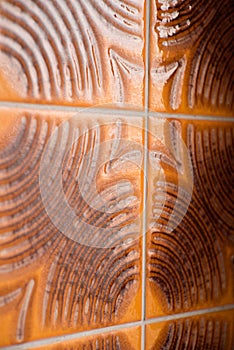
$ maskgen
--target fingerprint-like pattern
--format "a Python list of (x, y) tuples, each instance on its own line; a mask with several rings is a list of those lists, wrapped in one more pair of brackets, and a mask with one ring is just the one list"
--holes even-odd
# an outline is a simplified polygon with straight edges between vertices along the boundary
[(48, 276), (43, 304), (43, 324), (54, 325), (67, 325), (71, 324), (75, 327), (86, 324), (99, 324), (105, 322), (109, 322), (116, 318), (121, 311), (119, 307), (129, 299), (128, 293), (132, 294), (138, 285), (139, 275), (139, 256), (137, 250), (137, 246), (132, 244), (127, 247), (113, 250), (89, 248), (78, 246), (75, 243), (64, 246), (64, 254), (60, 253), (59, 257), (57, 261), (52, 262), (50, 273)]
[(159, 337), (151, 349), (152, 350), (162, 350), (183, 349), (187, 350), (194, 349), (204, 350), (207, 349), (211, 350), (215, 349), (218, 350), (222, 350), (231, 349), (233, 344), (232, 327), (231, 323), (225, 320), (223, 320), (206, 317), (200, 317), (196, 319), (194, 318), (172, 322), (163, 329), (165, 335), (159, 336)]
[(234, 28), (233, 24), (234, 18), (234, 10), (233, 3), (229, 3), (230, 9), (227, 5), (228, 10), (220, 13), (218, 11), (208, 30), (203, 33), (203, 37), (200, 41), (194, 54), (191, 66), (189, 83), (188, 98), (188, 105), (192, 108), (197, 104), (201, 104), (204, 106), (209, 106), (221, 108), (227, 108), (233, 111), (234, 103), (233, 95), (234, 97), (234, 73), (233, 56), (234, 48), (233, 44), (234, 36)]
[(104, 54), (100, 47), (100, 34), (99, 24), (108, 31), (113, 30), (123, 35), (139, 39), (142, 35), (141, 22), (139, 14), (141, 9), (139, 4), (126, 1), (117, 2), (112, 0), (91, 1), (77, 0), (60, 1), (56, 0), (48, 1), (18, 0), (5, 0), (0, 3), (1, 18), (0, 23), (0, 51), (6, 58), (7, 62), (20, 69), (17, 74), (21, 75), (20, 79), (26, 81), (26, 85), (21, 90), (21, 94), (26, 87), (26, 97), (38, 99), (53, 100), (51, 99), (71, 101), (75, 99), (84, 99), (89, 100), (100, 95), (104, 87), (104, 76), (103, 64)]
[[(154, 191), (152, 195), (154, 199), (152, 207), (152, 214), (161, 210), (161, 214), (157, 221), (152, 220), (152, 228), (151, 243), (149, 249), (149, 278), (152, 289), (162, 301), (164, 310), (172, 312), (194, 308), (198, 305), (205, 305), (220, 300), (232, 283), (229, 278), (229, 270), (225, 246), (233, 246), (233, 212), (234, 208), (233, 195), (234, 172), (233, 165), (233, 129), (231, 125), (210, 127), (203, 129), (188, 123), (187, 132), (187, 144), (189, 149), (194, 171), (194, 186), (192, 199), (187, 211), (183, 209), (186, 204), (186, 190), (178, 196), (178, 184), (170, 182), (164, 183), (160, 181), (155, 182)], [(171, 232), (168, 225), (169, 220), (173, 222), (171, 214), (174, 209), (174, 220), (184, 212), (185, 216), (179, 225)], [(166, 198), (162, 210), (162, 202), (159, 198)]]
[(197, 205), (205, 205), (205, 210), (210, 222), (215, 223), (216, 233), (221, 240), (227, 238), (233, 239), (233, 219), (234, 203), (233, 199), (234, 171), (234, 132), (233, 125), (217, 126), (217, 124), (208, 128), (197, 128), (189, 123), (187, 130), (188, 147), (189, 147), (195, 173), (195, 195), (197, 199)]
[(32, 1), (1, 1), (1, 51), (18, 61), (27, 80), (27, 95), (30, 97), (50, 99), (53, 97), (70, 99), (75, 96), (82, 96), (83, 93), (87, 94), (91, 94), (101, 87), (102, 77), (101, 59), (96, 37), (92, 28), (83, 14), (80, 2), (51, 1), (47, 2), (41, 1)]
[[(234, 76), (233, 53), (234, 31), (233, 27), (234, 13), (233, 1), (227, 0), (222, 2), (218, 1), (194, 1), (192, 0), (170, 1), (156, 0), (157, 12), (157, 19), (155, 25), (155, 30), (158, 36), (158, 43), (165, 57), (169, 57), (168, 64), (175, 64), (178, 60), (178, 56), (182, 58), (184, 54), (189, 52), (188, 56), (189, 60), (187, 65), (185, 77), (181, 83), (186, 94), (186, 99), (184, 102), (188, 108), (199, 108), (216, 110), (233, 111), (233, 95)], [(179, 108), (178, 104), (175, 108)]]
[[(109, 209), (109, 204), (117, 205), (122, 200), (129, 204), (126, 208), (120, 206), (118, 211), (110, 212), (101, 211), (103, 204), (95, 201), (95, 193), (91, 184), (84, 200), (79, 187), (88, 180), (95, 182), (98, 174), (98, 159), (103, 156), (97, 150), (106, 134), (106, 129), (96, 122), (94, 129), (88, 130), (92, 125), (83, 121), (81, 127), (68, 120), (64, 124), (53, 118), (39, 117), (25, 113), (17, 134), (12, 144), (1, 150), (0, 163), (0, 228), (1, 232), (0, 273), (5, 274), (17, 270), (22, 272), (24, 267), (31, 265), (47, 254), (48, 274), (42, 287), (41, 325), (49, 327), (71, 326), (75, 328), (83, 326), (110, 322), (124, 314), (127, 307), (138, 289), (139, 281), (139, 254), (138, 225), (135, 221), (140, 205), (138, 194), (132, 195), (135, 190), (129, 189), (130, 177), (127, 186), (121, 186), (118, 193), (114, 191), (116, 183), (121, 182), (122, 172), (126, 174), (130, 158), (122, 159), (121, 166), (117, 167), (116, 161), (101, 167), (105, 169), (105, 186), (100, 193)], [(83, 217), (96, 231), (95, 243), (105, 238), (107, 243), (104, 249), (83, 245), (79, 241), (70, 239), (54, 225), (42, 201), (39, 177), (41, 160), (46, 148), (50, 159), (50, 166), (41, 181), (54, 181), (52, 168), (62, 166), (63, 190), (70, 205), (78, 217)], [(52, 202), (57, 213), (61, 212), (60, 199), (57, 195), (58, 185), (48, 187), (48, 199)], [(120, 137), (127, 132), (127, 126), (118, 121), (114, 122), (112, 131)], [(115, 155), (123, 155), (130, 152), (115, 140), (110, 151)], [(77, 237), (87, 236), (91, 234), (82, 223), (76, 227)], [(69, 227), (69, 218), (60, 215), (59, 220)], [(24, 339), (22, 326), (17, 337), (19, 342)], [(101, 228), (105, 228), (106, 237), (98, 235)], [(27, 310), (23, 310), (23, 326)], [(49, 143), (49, 137), (54, 134), (53, 142)], [(58, 163), (60, 153), (63, 161)], [(86, 131), (82, 136), (82, 128)], [(80, 177), (77, 182), (77, 172)], [(116, 171), (114, 178), (112, 172)]]
[(45, 210), (41, 202), (38, 176), (40, 161), (44, 145), (50, 132), (51, 126), (39, 119), (27, 117), (23, 117), (15, 143), (9, 145), (1, 151), (0, 180), (0, 204), (1, 218), (0, 222), (1, 242), (1, 263), (0, 273), (10, 272), (16, 269), (21, 268), (30, 264), (39, 257), (42, 256), (52, 242), (56, 240), (57, 233), (46, 214)]

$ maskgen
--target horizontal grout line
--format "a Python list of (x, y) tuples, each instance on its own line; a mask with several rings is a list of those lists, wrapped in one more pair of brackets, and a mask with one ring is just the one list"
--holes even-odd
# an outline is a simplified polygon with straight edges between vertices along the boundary
[(153, 318), (147, 319), (145, 322), (145, 324), (150, 324), (168, 321), (184, 318), (195, 316), (197, 316), (212, 313), (225, 311), (229, 311), (234, 309), (234, 304), (229, 304), (227, 305), (214, 307), (210, 308), (195, 310), (188, 312), (181, 313)]
[[(88, 106), (84, 107), (68, 106), (55, 105), (45, 104), (37, 104), (14, 102), (0, 101), (0, 108), (4, 108), (27, 109), (45, 111), (54, 111), (83, 113), (86, 112), (96, 114), (100, 113), (106, 115), (119, 115), (128, 117), (145, 117), (146, 115), (144, 110), (129, 108), (123, 109), (123, 107), (118, 108), (118, 106), (108, 107), (101, 106), (97, 107)], [(170, 119), (174, 118), (184, 120), (202, 120), (211, 121), (230, 122), (234, 122), (234, 117), (201, 115), (185, 114), (174, 113), (154, 112), (149, 110), (148, 114), (152, 117), (159, 118), (165, 118)]]
[(42, 346), (51, 345), (82, 338), (89, 336), (104, 334), (110, 332), (123, 330), (127, 328), (131, 328), (146, 325), (162, 322), (175, 320), (179, 319), (213, 313), (217, 312), (228, 311), (234, 310), (234, 304), (227, 304), (229, 305), (220, 306), (209, 308), (196, 310), (188, 312), (173, 314), (174, 315), (161, 316), (145, 320), (144, 322), (140, 321), (133, 322), (120, 324), (112, 326), (80, 332), (42, 339), (15, 345), (0, 347), (0, 349), (9, 350), (24, 350), (36, 348)]
[(131, 328), (139, 326), (141, 326), (142, 322), (141, 321), (137, 321), (137, 322), (126, 323), (113, 326), (106, 327), (92, 330), (84, 331), (70, 334), (64, 335), (48, 338), (37, 340), (21, 344), (19, 344), (2, 348), (2, 349), (6, 350), (31, 349), (36, 348), (39, 346), (43, 346), (57, 344), (62, 342), (69, 341), (82, 338), (89, 336), (98, 335), (115, 331), (122, 330), (126, 328)]
[(68, 112), (83, 113), (87, 113), (87, 112), (96, 114), (98, 113), (110, 115), (115, 114), (113, 115), (135, 116), (133, 117), (139, 116), (143, 117), (145, 115), (144, 110), (139, 108), (137, 109), (131, 108), (133, 109), (124, 109), (121, 105), (120, 107), (116, 106), (110, 107), (111, 106), (105, 107), (104, 105), (96, 106), (87, 106), (83, 107), (71, 106), (64, 106), (58, 105), (42, 104), (20, 103), (0, 101), (0, 107), (6, 108), (27, 109), (45, 111), (49, 111), (54, 112), (52, 111)]
[(168, 113), (163, 113), (153, 112), (149, 112), (150, 117), (172, 119), (172, 118), (184, 120), (200, 120), (209, 121), (230, 122), (234, 122), (234, 117), (218, 116), (200, 115), (186, 114), (172, 113), (174, 114)]

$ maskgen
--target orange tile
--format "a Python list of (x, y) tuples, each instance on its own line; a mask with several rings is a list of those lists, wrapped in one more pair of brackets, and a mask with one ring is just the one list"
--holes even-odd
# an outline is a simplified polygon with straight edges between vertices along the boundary
[(98, 335), (81, 338), (78, 337), (77, 339), (60, 343), (58, 342), (54, 345), (50, 345), (46, 344), (45, 346), (41, 346), (34, 349), (63, 350), (96, 350), (108, 349), (111, 350), (121, 349), (132, 350), (141, 350), (141, 327), (134, 327), (132, 328), (127, 328), (120, 331), (111, 332), (105, 333)]
[(234, 13), (232, 3), (228, 0), (221, 1), (217, 0), (185, 1), (169, 1), (151, 0), (150, 49), (150, 108), (155, 111), (162, 111), (195, 114), (224, 115), (231, 116), (234, 110), (233, 87), (234, 68), (232, 54), (234, 49), (233, 32), (233, 25)]
[(63, 104), (85, 105), (116, 104), (120, 106), (130, 105), (136, 108), (142, 108), (143, 103), (144, 55), (144, 0), (128, 3), (105, 0), (98, 1), (90, 0), (57, 0), (44, 2), (40, 0), (0, 0), (1, 21), (0, 26), (0, 100)]
[(141, 216), (142, 206), (143, 122), (141, 118), (102, 115), (85, 112), (80, 114), (45, 111), (39, 111), (0, 109), (0, 317), (2, 324), (0, 346), (26, 341), (132, 321), (141, 320)]
[(234, 302), (233, 290), (234, 286), (233, 269), (234, 250), (233, 237), (233, 222), (234, 204), (233, 200), (234, 148), (234, 130), (233, 123), (183, 120), (184, 121), (150, 118), (149, 155), (149, 177), (147, 256), (147, 317), (175, 313), (226, 304)]
[(145, 350), (174, 349), (202, 349), (232, 350), (234, 345), (234, 320), (233, 311), (222, 311), (224, 312), (206, 314), (201, 316), (197, 316), (185, 318), (164, 322), (152, 324), (146, 326), (146, 346)]

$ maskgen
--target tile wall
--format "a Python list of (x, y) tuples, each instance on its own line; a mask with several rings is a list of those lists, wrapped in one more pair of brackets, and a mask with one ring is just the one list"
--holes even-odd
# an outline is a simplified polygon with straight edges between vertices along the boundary
[(73, 0), (0, 0), (0, 321), (0, 349), (150, 350), (163, 349), (216, 349), (231, 350), (234, 346), (234, 193), (234, 120), (233, 116), (234, 98), (233, 30), (234, 10), (230, 0)]

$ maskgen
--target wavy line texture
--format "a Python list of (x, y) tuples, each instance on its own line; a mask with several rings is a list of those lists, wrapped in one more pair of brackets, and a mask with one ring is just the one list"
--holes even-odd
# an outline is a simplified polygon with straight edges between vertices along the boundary
[[(98, 27), (116, 31), (122, 35), (137, 38), (142, 37), (142, 29), (139, 17), (141, 2), (105, 0), (98, 1), (88, 0), (53, 0), (49, 1), (37, 0), (3, 0), (0, 4), (0, 50), (8, 57), (14, 66), (17, 62), (27, 82), (27, 97), (59, 100), (64, 99), (69, 101), (75, 98), (84, 98), (88, 100), (92, 99), (104, 89), (103, 68), (103, 56), (98, 37), (100, 36)], [(101, 26), (95, 24), (99, 19)]]
[[(165, 190), (165, 184), (158, 181), (155, 185), (153, 198), (166, 198), (162, 213), (158, 221), (152, 221), (153, 226), (152, 230), (151, 243), (149, 250), (149, 277), (152, 289), (164, 302), (164, 309), (171, 312), (176, 312), (197, 307), (197, 305), (205, 305), (220, 300), (232, 283), (229, 277), (227, 269), (226, 246), (233, 248), (233, 216), (234, 206), (233, 197), (234, 171), (233, 155), (234, 135), (232, 126), (212, 127), (205, 129), (201, 129), (189, 124), (187, 131), (188, 145), (194, 169), (194, 187), (192, 200), (185, 216), (177, 228), (172, 232), (166, 230), (172, 209), (176, 210), (175, 218), (180, 216), (185, 204), (186, 192), (179, 198), (177, 184), (168, 182)], [(161, 201), (153, 201), (152, 213), (161, 211)]]
[[(163, 327), (167, 329), (166, 332), (167, 336), (159, 336), (155, 344), (151, 349), (152, 350), (186, 349), (213, 350), (227, 350), (232, 348), (233, 337), (232, 332), (232, 326), (228, 321), (211, 318), (206, 316), (195, 319), (179, 320), (179, 321), (170, 323), (169, 326)], [(163, 328), (163, 332), (165, 331)]]
[[(234, 104), (234, 66), (233, 62), (234, 42), (234, 9), (233, 2), (231, 2), (226, 5), (229, 10), (222, 13), (217, 12), (215, 17), (210, 26), (203, 34), (203, 36), (198, 45), (192, 61), (190, 73), (188, 96), (188, 104), (190, 108), (199, 103), (205, 106), (209, 106), (221, 108), (226, 107), (233, 112)], [(222, 4), (225, 8), (225, 4)]]
[[(102, 211), (102, 203), (91, 207), (90, 204), (95, 204), (95, 194), (91, 185), (85, 201), (79, 190), (79, 182), (76, 181), (78, 171), (81, 179), (90, 179), (97, 175), (96, 165), (101, 154), (94, 151), (94, 146), (99, 144), (107, 131), (96, 124), (93, 130), (85, 133), (77, 139), (80, 129), (71, 122), (65, 122), (59, 130), (58, 123), (52, 118), (40, 118), (26, 114), (22, 119), (21, 126), (14, 142), (1, 151), (0, 158), (0, 273), (4, 274), (16, 270), (20, 270), (36, 261), (44, 255), (48, 253), (51, 258), (42, 304), (42, 326), (71, 325), (75, 327), (87, 324), (99, 324), (103, 322), (108, 322), (123, 313), (138, 289), (139, 271), (139, 242), (136, 238), (138, 227), (134, 222), (139, 210), (139, 201), (125, 185), (123, 191), (116, 194), (114, 190), (116, 183), (121, 182), (122, 172), (126, 175), (129, 164), (128, 160), (122, 161), (120, 168), (116, 168), (116, 161), (108, 165), (105, 176), (105, 188), (100, 193), (109, 207), (124, 201), (129, 204), (114, 213)], [(85, 246), (69, 239), (53, 225), (43, 205), (39, 185), (39, 170), (41, 157), (48, 139), (53, 132), (56, 136), (50, 146), (49, 153), (51, 166), (58, 166), (57, 157), (63, 150), (63, 190), (70, 205), (78, 216), (83, 217), (91, 225), (96, 227), (97, 240), (99, 228), (104, 228), (110, 244), (104, 249)], [(57, 193), (58, 186), (52, 187), (55, 191), (48, 192), (50, 199), (57, 211), (61, 213), (60, 202)], [(126, 127), (118, 121), (114, 126), (115, 132), (126, 134)], [(124, 155), (128, 151), (114, 142), (115, 151), (119, 158), (120, 154)], [(77, 236), (90, 235), (81, 225), (76, 228)], [(52, 178), (52, 174), (49, 168), (45, 176), (48, 180)], [(68, 220), (70, 219), (60, 215), (60, 221)]]
[(183, 55), (185, 50), (191, 49), (191, 63), (188, 67), (188, 79), (186, 82), (187, 105), (191, 108), (202, 106), (202, 108), (211, 107), (233, 111), (234, 98), (233, 100), (234, 72), (233, 58), (234, 28), (233, 24), (234, 18), (234, 11), (233, 2), (229, 0), (221, 1), (205, 0), (201, 1), (193, 0), (180, 0), (178, 1), (156, 0), (157, 12), (157, 21), (155, 25), (155, 29), (159, 38), (159, 45), (165, 53), (174, 53)]

